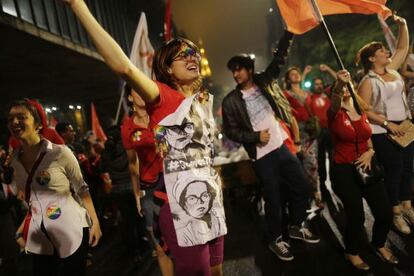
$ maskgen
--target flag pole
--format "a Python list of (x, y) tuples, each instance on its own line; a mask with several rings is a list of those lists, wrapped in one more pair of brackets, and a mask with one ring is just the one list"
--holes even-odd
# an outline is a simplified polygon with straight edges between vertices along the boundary
[(120, 96), (118, 103), (117, 111), (116, 114), (115, 123), (118, 124), (119, 117), (120, 115), (121, 107), (123, 102), (125, 89), (123, 89), (124, 85), (124, 81), (122, 80), (120, 80), (119, 83), (118, 91), (121, 91)]
[[(344, 70), (345, 68), (341, 58), (338, 52), (335, 44), (333, 40), (330, 32), (325, 22), (323, 15), (322, 15), (318, 6), (316, 2), (316, 0), (311, 0), (314, 10), (325, 34), (332, 50), (334, 52), (335, 58), (339, 67), (340, 67), (340, 70)], [(348, 91), (349, 89), (352, 98), (354, 102), (354, 106), (357, 112), (357, 113), (361, 114), (361, 110), (355, 96), (355, 91), (353, 86), (352, 83), (347, 83)]]

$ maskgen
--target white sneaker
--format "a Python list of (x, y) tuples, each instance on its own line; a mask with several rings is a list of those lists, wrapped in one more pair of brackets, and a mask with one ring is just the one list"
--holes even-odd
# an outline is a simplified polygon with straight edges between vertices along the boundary
[(404, 218), (412, 225), (414, 225), (414, 209), (412, 206), (411, 208), (407, 208), (401, 207), (401, 212)]
[(394, 214), (393, 219), (393, 223), (397, 230), (404, 234), (408, 234), (407, 235), (411, 233), (411, 230), (404, 218), (402, 214)]

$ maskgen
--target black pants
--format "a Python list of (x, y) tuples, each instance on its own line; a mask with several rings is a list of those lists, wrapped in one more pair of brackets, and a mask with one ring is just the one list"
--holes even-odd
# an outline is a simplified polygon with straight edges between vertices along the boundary
[(114, 185), (113, 189), (110, 195), (110, 199), (114, 201), (118, 207), (122, 217), (122, 220), (120, 224), (120, 228), (123, 241), (127, 248), (128, 254), (132, 255), (136, 254), (142, 245), (139, 243), (143, 240), (140, 239), (145, 235), (144, 220), (139, 215), (137, 210), (135, 197), (133, 192), (131, 188), (132, 187), (130, 183), (120, 184)]
[(405, 148), (401, 148), (388, 139), (385, 134), (377, 134), (372, 136), (372, 140), (377, 157), (378, 162), (384, 167), (385, 177), (385, 183), (390, 201), (393, 207), (394, 206), (398, 205), (400, 201), (411, 200), (411, 187), (413, 164), (413, 156), (414, 142)]
[(327, 179), (326, 157), (327, 152), (328, 153), (329, 159), (329, 167), (331, 167), (331, 161), (333, 146), (330, 134), (329, 129), (325, 128), (322, 128), (320, 133), (318, 137), (318, 165), (319, 181), (321, 186), (324, 185)]
[(390, 204), (388, 198), (384, 184), (381, 182), (371, 185), (364, 185), (358, 177), (355, 169), (352, 164), (333, 164), (332, 173), (332, 186), (334, 191), (342, 201), (347, 221), (344, 234), (345, 248), (347, 253), (355, 255), (359, 253), (363, 242), (365, 216), (363, 208), (363, 202), (362, 198), (365, 198), (371, 210), (375, 220), (373, 227), (373, 232), (372, 243), (374, 247), (379, 248), (384, 246), (392, 221), (392, 209)]
[(83, 228), (83, 237), (82, 242), (80, 246), (73, 254), (68, 257), (62, 259), (56, 255), (44, 255), (32, 254), (33, 258), (33, 275), (36, 276), (78, 276), (86, 275), (86, 266), (87, 256), (89, 245), (89, 228)]
[(276, 150), (269, 153), (253, 163), (253, 167), (261, 183), (263, 191), (263, 195), (265, 203), (265, 218), (269, 231), (270, 237), (273, 241), (281, 235), (281, 215), (282, 211), (281, 196), (281, 189), (280, 185), (285, 182), (288, 186), (289, 195), (288, 197), (290, 217), (290, 224), (299, 226), (306, 219), (306, 211), (309, 206), (309, 200), (311, 193), (311, 188), (310, 183), (306, 180), (303, 169), (298, 158), (291, 154), (285, 145), (283, 145)]

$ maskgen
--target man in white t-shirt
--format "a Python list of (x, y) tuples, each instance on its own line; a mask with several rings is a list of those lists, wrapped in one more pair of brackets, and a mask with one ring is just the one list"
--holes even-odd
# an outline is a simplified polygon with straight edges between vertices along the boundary
[[(227, 137), (237, 142), (242, 143), (253, 162), (254, 169), (261, 183), (265, 204), (265, 216), (270, 236), (269, 247), (279, 258), (286, 261), (293, 260), (289, 244), (284, 241), (282, 237), (281, 224), (282, 202), (287, 200), (282, 200), (280, 191), (282, 183), (288, 184), (289, 196), (281, 195), (289, 199), (289, 237), (302, 240), (309, 243), (318, 243), (319, 239), (307, 227), (304, 222), (306, 218), (306, 209), (308, 209), (311, 190), (310, 184), (306, 181), (303, 170), (298, 159), (288, 149), (284, 142), (288, 135), (281, 127), (279, 121), (281, 120), (293, 129), (297, 125), (291, 113), (291, 107), (278, 86), (276, 79), (279, 74), (279, 65), (283, 64), (292, 36), (289, 32), (279, 42), (278, 50), (274, 51), (274, 59), (265, 71), (254, 75), (254, 61), (247, 55), (239, 55), (230, 59), (227, 65), (232, 72), (237, 85), (236, 89), (229, 93), (225, 98), (222, 105), (223, 117), (223, 129)], [(295, 136), (295, 141), (300, 141), (298, 132)]]

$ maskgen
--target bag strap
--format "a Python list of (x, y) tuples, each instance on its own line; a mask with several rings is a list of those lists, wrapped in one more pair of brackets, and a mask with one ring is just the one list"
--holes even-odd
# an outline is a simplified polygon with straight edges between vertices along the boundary
[(39, 166), (41, 162), (46, 154), (46, 151), (45, 151), (41, 153), (33, 165), (26, 181), (25, 190), (25, 198), (28, 205), (29, 205), (31, 193), (31, 183), (35, 172)]

